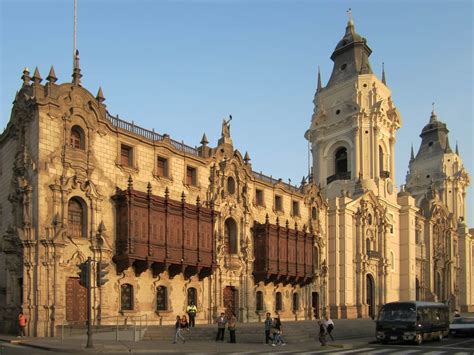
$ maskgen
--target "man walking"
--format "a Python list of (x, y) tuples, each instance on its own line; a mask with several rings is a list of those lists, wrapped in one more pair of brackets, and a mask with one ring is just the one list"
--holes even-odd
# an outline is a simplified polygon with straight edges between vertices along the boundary
[(189, 317), (189, 326), (194, 328), (195, 326), (195, 319), (197, 311), (197, 307), (194, 304), (194, 302), (191, 302), (188, 306), (186, 311)]
[(331, 334), (334, 328), (334, 323), (332, 319), (331, 319), (329, 315), (328, 314), (325, 318), (324, 325), (326, 327), (327, 333), (331, 339), (333, 342), (334, 340), (332, 334)]
[(270, 312), (266, 313), (266, 317), (264, 322), (265, 338), (265, 343), (268, 344), (271, 339), (273, 342), (273, 338), (270, 335), (271, 330), (273, 321), (272, 320)]
[(227, 322), (227, 318), (225, 317), (224, 313), (221, 313), (220, 317), (218, 318), (216, 322), (218, 326), (218, 330), (216, 338), (216, 341), (220, 341), (218, 340), (224, 341), (224, 339), (225, 327)]

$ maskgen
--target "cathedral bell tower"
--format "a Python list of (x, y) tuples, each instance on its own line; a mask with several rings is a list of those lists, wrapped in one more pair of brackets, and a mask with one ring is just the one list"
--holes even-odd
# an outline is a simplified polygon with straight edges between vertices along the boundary
[(314, 101), (314, 111), (309, 129), (304, 136), (311, 144), (313, 163), (313, 180), (324, 189), (328, 198), (343, 194), (353, 196), (365, 190), (372, 190), (377, 195), (396, 200), (394, 154), (395, 135), (401, 124), (400, 115), (391, 98), (391, 92), (387, 86), (384, 71), (381, 80), (374, 74), (369, 62), (371, 51), (366, 40), (356, 32), (353, 20), (350, 17), (343, 37), (338, 43), (331, 57), (334, 64), (330, 79), (324, 88), (321, 83), (321, 75), (318, 71), (318, 83)]

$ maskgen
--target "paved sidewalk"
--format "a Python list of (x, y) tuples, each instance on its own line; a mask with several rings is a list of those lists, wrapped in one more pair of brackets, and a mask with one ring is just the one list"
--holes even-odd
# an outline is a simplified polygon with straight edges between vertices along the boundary
[[(284, 346), (273, 347), (265, 344), (255, 344), (241, 343), (231, 344), (226, 342), (204, 341), (190, 341), (183, 344), (182, 343), (174, 344), (170, 341), (159, 341), (119, 342), (103, 340), (94, 342), (94, 349), (85, 349), (85, 340), (75, 339), (68, 339), (63, 341), (53, 338), (19, 338), (0, 335), (0, 340), (33, 348), (47, 350), (52, 352), (69, 354), (76, 353), (105, 353), (118, 354), (175, 353), (245, 353), (249, 354), (285, 352), (286, 353), (321, 350), (325, 349), (316, 342), (300, 342), (296, 344), (288, 344)], [(364, 345), (375, 339), (371, 338), (358, 338), (354, 339), (338, 340), (328, 343), (327, 349), (345, 349), (360, 345)]]

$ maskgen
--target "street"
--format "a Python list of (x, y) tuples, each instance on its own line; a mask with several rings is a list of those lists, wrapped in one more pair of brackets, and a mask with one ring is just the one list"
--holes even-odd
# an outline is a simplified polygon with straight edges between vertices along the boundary
[[(191, 354), (225, 353), (230, 354), (270, 354), (274, 353), (285, 354), (400, 354), (463, 355), (474, 354), (474, 337), (468, 338), (445, 338), (441, 342), (429, 341), (419, 346), (411, 344), (392, 344), (384, 345), (372, 342), (366, 338), (352, 340), (353, 345), (345, 343), (343, 348), (337, 348), (330, 343), (324, 348), (311, 342), (292, 344), (282, 347), (272, 347), (259, 344), (247, 344), (243, 343), (233, 344), (197, 341), (178, 345), (174, 347), (167, 346), (150, 348), (144, 347), (136, 348), (130, 351), (127, 347), (111, 349), (98, 348), (86, 353), (132, 354), (172, 353)], [(57, 354), (83, 354), (87, 351), (70, 352), (50, 351), (37, 349), (20, 345), (7, 343), (0, 343), (0, 355), (17, 355), (26, 354), (30, 355)]]

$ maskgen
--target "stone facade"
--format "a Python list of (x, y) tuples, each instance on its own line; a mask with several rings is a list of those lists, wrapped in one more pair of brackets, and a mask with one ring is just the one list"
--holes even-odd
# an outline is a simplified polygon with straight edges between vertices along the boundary
[[(395, 183), (394, 149), (396, 133), (402, 123), (383, 74), (381, 81), (372, 72), (368, 58), (371, 50), (350, 21), (331, 58), (335, 63), (332, 75), (325, 88), (319, 79), (311, 125), (305, 136), (311, 143), (313, 158), (312, 174), (296, 187), (252, 170), (249, 156), (234, 149), (230, 131), (230, 120), (223, 120), (221, 138), (213, 148), (204, 136), (199, 147), (195, 148), (109, 115), (101, 89), (95, 97), (81, 85), (81, 72), (77, 58), (72, 82), (59, 84), (52, 68), (44, 85), (37, 69), (31, 78), (27, 69), (22, 73), (23, 84), (15, 99), (9, 124), (0, 137), (0, 225), (0, 266), (7, 272), (0, 274), (0, 323), (6, 332), (15, 330), (18, 311), (22, 308), (29, 320), (27, 332), (35, 336), (55, 336), (59, 325), (84, 321), (81, 311), (83, 291), (78, 283), (78, 265), (89, 257), (108, 264), (108, 282), (92, 291), (94, 321), (108, 324), (146, 316), (149, 324), (170, 324), (177, 314), (184, 314), (189, 300), (195, 300), (198, 308), (197, 322), (210, 323), (222, 311), (234, 311), (242, 322), (259, 322), (267, 311), (280, 313), (282, 319), (311, 319), (330, 311), (333, 318), (371, 317), (383, 303), (400, 299), (447, 300), (463, 310), (474, 310), (473, 274), (474, 240), (464, 221), (466, 210), (464, 199), (469, 180), (458, 153), (450, 151), (446, 126), (428, 127), (439, 147), (436, 162), (432, 154), (424, 153), (424, 141), (417, 157), (412, 159), (406, 187), (399, 193)], [(136, 191), (163, 199), (212, 211), (212, 272), (208, 275), (185, 266), (187, 255), (183, 252), (182, 265), (163, 260), (153, 260), (153, 252), (129, 264), (118, 262), (118, 219), (116, 196), (119, 191), (132, 191)], [(195, 237), (198, 245), (203, 242), (203, 232), (175, 231), (176, 226), (163, 226), (159, 220), (137, 226), (138, 216), (126, 220), (131, 232), (129, 238), (173, 237), (175, 232), (183, 246)], [(267, 275), (257, 278), (255, 272), (260, 252), (254, 249), (257, 227), (263, 225), (285, 234), (261, 261)], [(277, 254), (276, 271), (270, 273), (272, 252)], [(432, 177), (429, 183), (419, 176), (429, 170)], [(298, 266), (301, 257), (312, 269)], [(312, 250), (305, 248), (310, 237)]]

